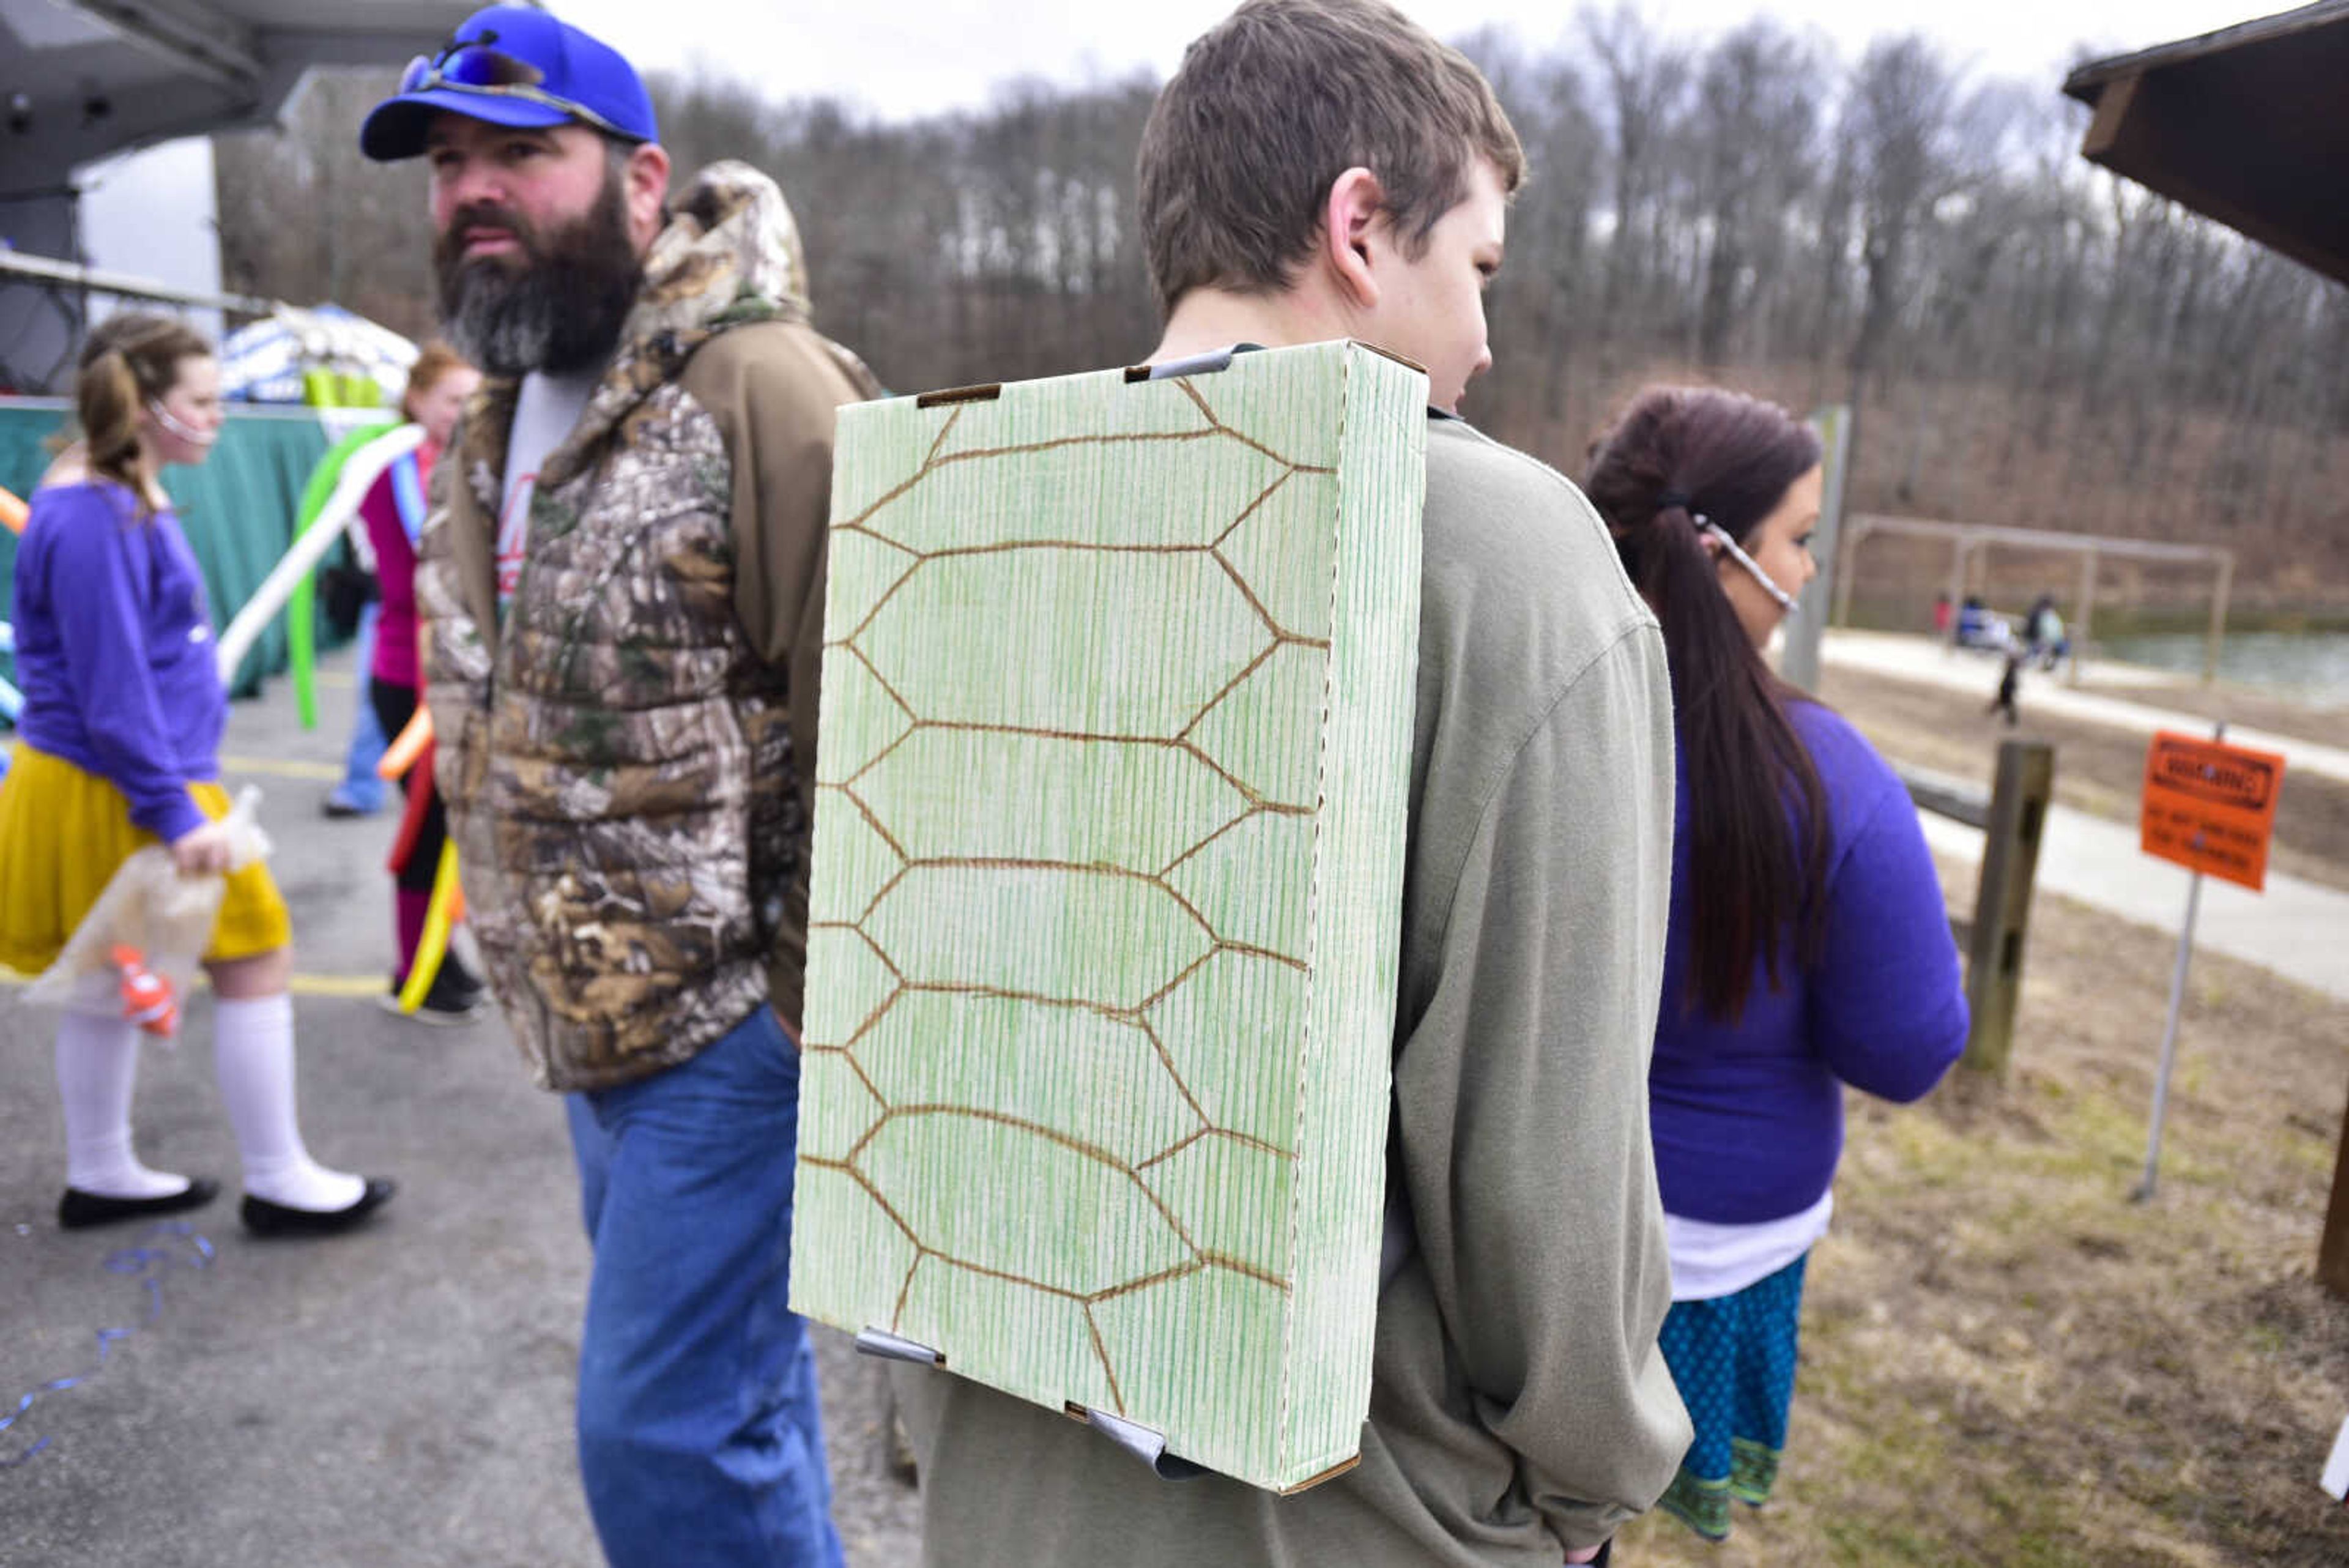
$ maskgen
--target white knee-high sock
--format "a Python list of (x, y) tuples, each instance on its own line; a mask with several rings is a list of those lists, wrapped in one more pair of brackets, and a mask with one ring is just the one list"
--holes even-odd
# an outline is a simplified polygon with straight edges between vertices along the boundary
[(67, 1012), (59, 1020), (56, 1044), (56, 1068), (67, 1131), (69, 1186), (98, 1195), (129, 1199), (162, 1198), (186, 1189), (187, 1178), (146, 1168), (134, 1155), (129, 1115), (140, 1047), (135, 1029), (127, 1020)]
[(241, 1151), (246, 1193), (289, 1207), (325, 1211), (347, 1208), (361, 1197), (365, 1186), (360, 1177), (326, 1169), (311, 1158), (301, 1137), (295, 1106), (293, 1012), (290, 996), (284, 994), (254, 999), (220, 999), (215, 1005), (215, 1070), (220, 1090)]

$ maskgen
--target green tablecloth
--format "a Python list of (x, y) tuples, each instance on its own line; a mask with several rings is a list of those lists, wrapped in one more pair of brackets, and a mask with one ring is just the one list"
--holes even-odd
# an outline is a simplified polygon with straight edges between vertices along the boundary
[[(198, 468), (168, 468), (163, 478), (206, 579), (216, 625), (223, 627), (281, 557), (291, 541), (299, 497), (310, 472), (329, 444), (327, 432), (314, 411), (273, 410), (233, 411), (209, 460)], [(67, 410), (56, 400), (0, 399), (0, 487), (27, 496), (51, 460), (46, 442), (64, 422)], [(267, 628), (243, 667), (234, 689), (238, 695), (252, 695), (264, 676), (282, 671), (286, 666), (286, 636), (282, 615)], [(16, 535), (0, 527), (0, 620), (6, 620), (12, 598)]]

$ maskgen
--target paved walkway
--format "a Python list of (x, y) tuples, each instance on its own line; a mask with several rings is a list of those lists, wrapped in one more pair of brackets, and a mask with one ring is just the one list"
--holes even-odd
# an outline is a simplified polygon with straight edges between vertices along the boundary
[[(0, 981), (0, 1417), (45, 1383), (98, 1366), (100, 1328), (133, 1327), (81, 1386), (44, 1393), (0, 1438), (0, 1568), (205, 1568), (250, 1563), (321, 1568), (584, 1568), (601, 1563), (573, 1461), (572, 1391), (587, 1257), (560, 1103), (533, 1087), (502, 1023), (438, 1030), (389, 1017), (375, 1004), (390, 962), (390, 888), (382, 867), (395, 816), (331, 823), (318, 815), (357, 700), (343, 651), (320, 692), (321, 728), (300, 731), (286, 681), (233, 709), (223, 762), (232, 784), (257, 781), (299, 940), (296, 1014), (305, 1134), (320, 1158), (399, 1179), (401, 1193), (379, 1220), (354, 1234), (316, 1242), (253, 1240), (235, 1220), (235, 1157), (212, 1080), (210, 997), (191, 997), (184, 1045), (146, 1053), (133, 1113), (142, 1156), (158, 1166), (228, 1177), (229, 1194), (190, 1219), (214, 1251), (210, 1267), (192, 1269), (193, 1242), (136, 1226), (65, 1233), (53, 1219), (65, 1160), (51, 1065), (53, 1017)], [(884, 1471), (879, 1370), (828, 1329), (817, 1334), (839, 1520), (849, 1568), (898, 1568), (919, 1556), (911, 1495)]]
[[(0, 1564), (71, 1568), (275, 1562), (325, 1568), (586, 1568), (598, 1560), (573, 1469), (570, 1403), (586, 1258), (559, 1106), (531, 1087), (501, 1024), (435, 1032), (388, 1017), (371, 1002), (388, 965), (388, 895), (381, 866), (391, 819), (331, 824), (316, 815), (356, 695), (340, 680), (325, 683), (322, 728), (300, 732), (282, 681), (264, 701), (235, 705), (227, 745), (233, 781), (260, 780), (305, 973), (297, 1007), (305, 1132), (321, 1158), (401, 1178), (403, 1193), (378, 1224), (326, 1243), (257, 1242), (241, 1232), (227, 1198), (194, 1218), (216, 1251), (210, 1268), (110, 1272), (120, 1249), (160, 1242), (143, 1231), (60, 1232), (52, 1219), (64, 1157), (50, 1066), (50, 1019), (0, 982), (0, 1415), (48, 1380), (93, 1368), (100, 1327), (136, 1325), (81, 1386), (43, 1395), (0, 1438), (0, 1466), (47, 1445), (0, 1476)], [(839, 1520), (851, 1568), (896, 1568), (918, 1554), (911, 1497), (884, 1474), (877, 1371), (828, 1331), (819, 1334)], [(2349, 897), (2272, 874), (2264, 898), (2214, 883), (2203, 899), (2203, 944), (2274, 969), (2334, 997), (2349, 997), (2339, 933), (2349, 930)], [(160, 1166), (233, 1175), (233, 1153), (211, 1082), (209, 1000), (191, 999), (188, 1045), (147, 1054), (136, 1113), (143, 1155)], [(2130, 829), (2058, 810), (2041, 861), (2041, 886), (2175, 930), (2185, 903), (2185, 873), (2137, 856)], [(1979, 857), (1980, 834), (1928, 817), (1928, 836), (1953, 857)]]
[[(2216, 880), (2206, 881), (2197, 921), (2197, 946), (2263, 967), (2333, 998), (2349, 1000), (2349, 894), (2271, 869), (2262, 893)], [(2190, 877), (2183, 868), (2142, 853), (2137, 826), (2058, 805), (2052, 810), (2037, 867), (2035, 886), (2133, 920), (2175, 932), (2182, 924)], [(2000, 663), (1977, 652), (1949, 653), (1928, 638), (1841, 630), (1829, 633), (1823, 652), (1829, 664), (1988, 698), (2000, 678)], [(2207, 733), (2207, 720), (2095, 692), (2071, 690), (2044, 676), (2029, 689), (2028, 701), (2036, 710), (2140, 734), (2166, 729)], [(2230, 728), (2230, 741), (2285, 753), (2288, 771), (2298, 770), (2349, 780), (2349, 751), (2251, 729)], [(1955, 860), (1980, 863), (1983, 832), (1932, 813), (1920, 814), (1933, 849)], [(2108, 663), (2096, 667), (2100, 685), (2149, 684), (2146, 671)]]
[[(1821, 653), (1825, 663), (1960, 691), (1986, 702), (1997, 690), (2003, 664), (1996, 656), (1972, 650), (1948, 651), (1933, 639), (1915, 636), (1838, 629), (1828, 632)], [(2146, 736), (2165, 729), (2208, 735), (2209, 720), (2095, 691), (2065, 687), (2057, 674), (2028, 674), (2021, 698), (2030, 709)], [(2247, 747), (2281, 753), (2287, 758), (2287, 772), (2311, 773), (2349, 783), (2349, 749), (2230, 724), (2228, 741)], [(2170, 677), (2106, 661), (2089, 666), (2091, 682), (2106, 688), (2166, 682)]]
[[(2338, 1000), (2349, 1002), (2349, 894), (2270, 870), (2263, 893), (2206, 878), (2197, 924), (2197, 946), (2256, 964)], [(2051, 811), (2037, 867), (2035, 887), (2175, 933), (2183, 921), (2190, 876), (2183, 868), (2141, 853), (2137, 827), (2057, 805)], [(1920, 814), (1928, 841), (1936, 851), (1955, 859), (1980, 862), (1983, 832), (1931, 813)]]

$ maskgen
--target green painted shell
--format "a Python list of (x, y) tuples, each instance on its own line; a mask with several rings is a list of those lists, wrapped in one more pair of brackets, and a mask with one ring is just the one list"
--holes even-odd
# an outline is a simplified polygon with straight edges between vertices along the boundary
[(1172, 1453), (1268, 1489), (1294, 1490), (1350, 1460), (1368, 1409), (1416, 655), (1425, 379), (1355, 344), (1242, 354), (1220, 373), (1137, 382), (1116, 371), (1009, 386), (978, 400), (880, 402), (843, 410), (835, 456), (792, 1297), (798, 1310), (851, 1331), (879, 1327), (941, 1351), (949, 1370), (1057, 1409), (1076, 1403), (1163, 1432)]

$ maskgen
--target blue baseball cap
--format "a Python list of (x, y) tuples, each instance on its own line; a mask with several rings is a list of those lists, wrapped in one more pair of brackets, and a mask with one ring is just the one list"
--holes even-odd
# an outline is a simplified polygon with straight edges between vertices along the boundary
[(657, 140), (653, 107), (641, 79), (626, 57), (590, 35), (532, 6), (499, 5), (481, 10), (459, 26), (450, 41), (433, 55), (416, 57), (403, 74), (398, 93), (372, 109), (360, 129), (360, 151), (370, 160), (388, 162), (419, 156), (425, 150), (427, 127), (436, 112), (449, 112), (502, 126), (541, 129), (576, 122), (635, 142)]

